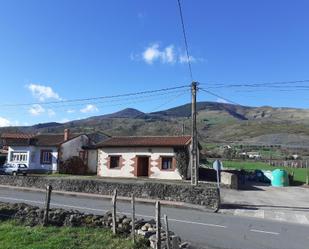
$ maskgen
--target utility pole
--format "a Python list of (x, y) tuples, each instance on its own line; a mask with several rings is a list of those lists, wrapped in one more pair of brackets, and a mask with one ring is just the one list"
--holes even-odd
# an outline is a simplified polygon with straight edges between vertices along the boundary
[(186, 135), (185, 134), (185, 124), (183, 120), (182, 129), (182, 136)]
[(192, 138), (191, 151), (191, 185), (197, 186), (198, 182), (199, 173), (198, 170), (198, 155), (197, 136), (196, 117), (196, 98), (197, 86), (197, 82), (192, 82), (191, 86), (192, 102), (192, 108), (191, 117), (192, 125), (191, 130), (192, 128), (191, 134)]

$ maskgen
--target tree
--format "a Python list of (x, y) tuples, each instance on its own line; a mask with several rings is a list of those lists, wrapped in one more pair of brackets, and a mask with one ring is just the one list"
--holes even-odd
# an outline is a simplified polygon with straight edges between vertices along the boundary
[(188, 178), (188, 174), (189, 158), (189, 152), (185, 149), (179, 149), (175, 151), (176, 153), (175, 157), (176, 161), (176, 167), (178, 170), (180, 174), (183, 179), (187, 179)]
[(84, 162), (81, 158), (77, 156), (73, 156), (65, 161), (66, 162), (61, 163), (59, 169), (59, 173), (67, 174), (71, 174), (82, 175), (87, 173), (88, 169), (87, 165)]

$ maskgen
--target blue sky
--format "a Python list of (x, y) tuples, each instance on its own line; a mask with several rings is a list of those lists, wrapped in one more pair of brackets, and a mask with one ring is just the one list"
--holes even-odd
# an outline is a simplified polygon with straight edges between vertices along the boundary
[[(163, 96), (152, 96), (147, 99), (137, 98), (101, 103), (83, 102), (76, 105), (46, 105), (45, 102), (102, 96), (177, 86), (190, 83), (179, 16), (177, 0), (120, 0), (116, 1), (74, 0), (0, 0), (0, 77), (1, 93), (0, 125), (25, 125), (41, 122), (64, 121), (113, 112), (129, 106), (148, 112), (159, 108), (163, 109), (189, 102), (191, 95), (179, 93)], [(196, 0), (182, 0), (184, 16), (186, 25), (194, 79), (205, 84), (203, 87), (243, 105), (260, 106), (264, 105), (281, 106), (308, 107), (309, 98), (306, 90), (277, 91), (277, 89), (256, 89), (208, 88), (214, 83), (228, 84), (302, 80), (309, 79), (309, 33), (308, 0), (220, 0), (216, 1)], [(216, 97), (200, 92), (198, 100), (222, 101)], [(33, 106), (9, 107), (2, 104), (39, 103)]]

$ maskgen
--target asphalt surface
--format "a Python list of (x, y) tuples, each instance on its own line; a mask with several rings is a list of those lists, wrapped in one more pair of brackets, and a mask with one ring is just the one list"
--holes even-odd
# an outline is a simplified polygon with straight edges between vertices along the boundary
[[(225, 214), (218, 214), (210, 213), (198, 210), (169, 207), (162, 206), (162, 215), (167, 214), (169, 219), (170, 229), (180, 236), (183, 241), (189, 241), (196, 248), (213, 248), (236, 249), (309, 249), (309, 226), (289, 223), (229, 215)], [(51, 206), (56, 207), (79, 210), (88, 213), (100, 214), (111, 209), (111, 205), (110, 201), (106, 199), (82, 197), (78, 196), (68, 195), (53, 194), (51, 200)], [(0, 188), (0, 202), (22, 202), (41, 207), (44, 203), (45, 194), (41, 192), (33, 192), (4, 188)], [(155, 211), (154, 205), (137, 203), (136, 208), (136, 215), (147, 219), (154, 218)], [(130, 214), (131, 206), (129, 202), (119, 201), (117, 205), (118, 212), (128, 215)]]

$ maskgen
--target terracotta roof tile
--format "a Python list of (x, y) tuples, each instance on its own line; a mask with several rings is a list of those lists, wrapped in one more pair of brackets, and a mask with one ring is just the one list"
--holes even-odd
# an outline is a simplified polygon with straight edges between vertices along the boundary
[(3, 133), (1, 136), (1, 138), (10, 139), (30, 139), (36, 136), (34, 135), (36, 134), (24, 133)]
[[(57, 146), (64, 142), (64, 134), (42, 134), (34, 135), (36, 134), (16, 133), (6, 133), (1, 135), (1, 138), (12, 140), (8, 143), (10, 143), (10, 145), (26, 145), (45, 146)], [(70, 134), (69, 140), (70, 139), (71, 139), (79, 135), (77, 134)]]
[(153, 146), (164, 147), (184, 146), (186, 145), (191, 141), (191, 137), (189, 136), (144, 136), (140, 137), (136, 136), (130, 136), (128, 137), (113, 137), (104, 141), (103, 142), (98, 144), (97, 147), (139, 147), (148, 146), (155, 147)]
[(61, 144), (64, 140), (64, 135), (62, 134), (42, 134), (35, 136), (36, 143), (34, 144), (37, 146), (56, 146)]

